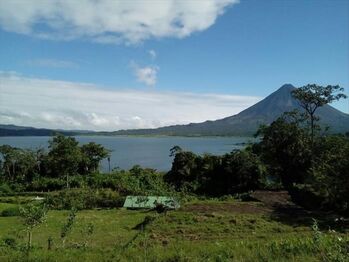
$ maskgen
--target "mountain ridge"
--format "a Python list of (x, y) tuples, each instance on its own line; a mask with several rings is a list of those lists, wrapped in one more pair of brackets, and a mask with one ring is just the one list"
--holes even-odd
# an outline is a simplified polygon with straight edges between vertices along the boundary
[[(141, 129), (121, 130), (112, 132), (113, 135), (172, 135), (195, 136), (231, 136), (236, 135), (240, 136), (249, 135), (253, 135), (261, 124), (269, 124), (282, 114), (282, 113), (296, 109), (302, 110), (297, 100), (290, 93), (296, 88), (291, 84), (285, 84), (262, 100), (237, 114), (216, 120), (210, 120), (199, 123), (192, 123), (184, 125), (175, 125), (151, 129)], [(317, 114), (320, 118), (321, 124), (330, 126), (332, 132), (344, 133), (349, 131), (349, 115), (338, 110), (329, 105), (326, 105), (318, 109)]]
[(83, 130), (70, 130), (54, 129), (42, 128), (38, 128), (27, 126), (19, 126), (11, 124), (0, 124), (0, 137), (9, 136), (52, 136), (58, 133), (59, 133), (70, 136), (86, 134), (90, 134), (94, 132), (91, 131)]
[[(291, 93), (295, 88), (292, 84), (285, 84), (262, 100), (244, 110), (237, 114), (216, 120), (209, 120), (199, 123), (193, 123), (178, 125), (174, 125), (150, 129), (135, 129), (121, 130), (109, 132), (105, 131), (98, 132), (79, 130), (62, 130), (27, 127), (23, 127), (12, 125), (0, 125), (0, 136), (50, 136), (59, 133), (67, 135), (154, 135), (177, 136), (250, 136), (256, 133), (258, 127), (262, 124), (269, 124), (282, 114), (282, 113), (296, 109), (302, 110), (297, 100), (293, 97)], [(329, 126), (332, 133), (344, 133), (349, 131), (349, 115), (336, 109), (329, 105), (318, 108), (317, 114), (320, 118), (320, 123), (325, 126)]]

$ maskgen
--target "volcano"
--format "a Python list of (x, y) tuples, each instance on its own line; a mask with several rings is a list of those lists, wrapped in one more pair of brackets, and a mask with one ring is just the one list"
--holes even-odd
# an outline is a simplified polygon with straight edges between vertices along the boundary
[[(175, 125), (151, 129), (143, 129), (123, 130), (112, 132), (115, 135), (163, 135), (186, 136), (248, 136), (253, 135), (261, 124), (269, 124), (285, 112), (297, 109), (302, 110), (297, 100), (293, 97), (291, 93), (295, 88), (292, 84), (286, 84), (259, 102), (235, 115), (213, 121), (207, 121), (200, 123), (192, 123), (185, 125)], [(338, 110), (329, 105), (325, 105), (317, 110), (316, 114), (320, 119), (320, 125), (330, 127), (329, 131), (333, 133), (343, 133), (349, 131), (349, 115)]]

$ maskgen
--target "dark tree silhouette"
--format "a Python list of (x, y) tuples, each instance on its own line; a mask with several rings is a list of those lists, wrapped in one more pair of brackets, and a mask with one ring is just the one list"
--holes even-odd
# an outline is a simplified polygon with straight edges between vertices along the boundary
[(334, 101), (337, 101), (342, 98), (348, 97), (342, 93), (344, 89), (338, 85), (334, 85), (321, 86), (314, 84), (309, 84), (298, 88), (292, 91), (292, 95), (299, 101), (300, 105), (306, 112), (306, 113), (310, 119), (310, 125), (311, 137), (312, 145), (314, 139), (315, 121), (320, 120), (316, 117), (315, 113), (318, 108), (330, 103)]

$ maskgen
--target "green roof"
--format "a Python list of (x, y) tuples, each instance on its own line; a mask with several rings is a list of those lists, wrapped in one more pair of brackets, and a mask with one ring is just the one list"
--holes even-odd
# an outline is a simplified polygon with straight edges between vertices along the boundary
[(146, 208), (144, 209), (151, 208), (155, 208), (157, 204), (161, 204), (165, 206), (170, 209), (176, 209), (180, 207), (179, 203), (176, 199), (172, 197), (160, 196), (127, 196), (127, 197), (124, 203), (123, 207), (130, 208)]

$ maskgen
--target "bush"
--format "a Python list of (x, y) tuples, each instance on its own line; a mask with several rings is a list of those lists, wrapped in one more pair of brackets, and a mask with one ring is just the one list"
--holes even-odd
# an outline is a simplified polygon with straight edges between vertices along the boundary
[(95, 193), (95, 207), (105, 208), (109, 208), (122, 207), (124, 203), (125, 199), (125, 197), (120, 196), (118, 192), (111, 190), (100, 190)]
[(26, 184), (24, 183), (13, 183), (12, 185), (11, 183), (11, 188), (13, 192), (19, 193), (20, 192), (24, 192), (26, 189)]
[(58, 178), (40, 177), (34, 180), (28, 185), (27, 190), (34, 191), (51, 191), (60, 190), (66, 187), (66, 182), (62, 179)]
[(13, 194), (13, 190), (11, 188), (7, 183), (2, 183), (4, 184), (0, 184), (0, 196), (4, 196)]
[[(226, 192), (219, 191), (218, 193), (228, 193), (226, 194), (242, 193), (246, 192), (260, 188), (260, 181), (261, 177), (264, 177), (264, 167), (257, 156), (248, 150), (243, 150), (241, 151), (236, 151), (229, 154), (224, 155), (222, 159), (221, 170), (217, 170), (225, 177), (222, 177), (224, 183), (223, 188)], [(217, 190), (215, 187), (213, 190)]]
[(265, 176), (265, 170), (264, 166), (256, 155), (249, 150), (243, 150), (241, 151), (234, 151), (228, 154), (221, 156), (215, 156), (206, 154), (202, 156), (196, 155), (192, 152), (178, 151), (175, 156), (171, 169), (165, 176), (166, 181), (182, 192), (199, 194), (213, 196), (222, 196), (228, 194), (232, 194), (241, 193), (260, 188), (261, 184), (260, 179)]
[(349, 214), (349, 145), (349, 139), (342, 136), (326, 136), (328, 137), (317, 138), (316, 143), (314, 147), (314, 151), (312, 167), (308, 170), (307, 175), (301, 183), (293, 183), (293, 187), (287, 188), (294, 202), (298, 203), (304, 207), (311, 209), (319, 209), (336, 211), (345, 214)]
[(123, 171), (114, 172), (110, 174), (105, 174), (95, 173), (90, 175), (86, 177), (86, 183), (88, 187), (95, 189), (104, 188), (108, 188), (114, 190), (121, 191), (121, 176), (123, 175), (124, 171)]
[(9, 237), (4, 237), (2, 240), (3, 245), (10, 248), (15, 249), (17, 247), (17, 243), (15, 238)]
[(140, 194), (145, 195), (162, 195), (170, 193), (171, 191), (170, 187), (165, 183), (163, 178), (163, 174), (153, 169), (143, 168), (139, 166), (135, 166), (128, 171), (121, 170), (116, 171), (110, 174), (95, 174), (91, 175), (86, 178), (86, 185), (91, 188), (95, 189), (106, 188), (117, 191), (122, 195), (129, 195), (131, 194), (136, 195)]
[(52, 194), (47, 197), (46, 202), (51, 208), (56, 209), (70, 209), (75, 208), (79, 210), (85, 209), (100, 208), (111, 208), (120, 207), (123, 205), (125, 198), (119, 195), (118, 192), (108, 189), (99, 190), (83, 189), (71, 189), (67, 190), (64, 190), (58, 193)]
[(20, 215), (20, 211), (18, 207), (12, 207), (5, 209), (1, 212), (1, 216), (3, 217), (7, 217), (18, 216)]
[(317, 149), (317, 154), (314, 165), (310, 171), (309, 180), (305, 181), (307, 183), (311, 185), (313, 189), (323, 200), (322, 206), (326, 209), (333, 210), (349, 214), (349, 143), (349, 139), (341, 136), (330, 136), (322, 138), (319, 142), (319, 145)]
[[(32, 191), (56, 191), (61, 190), (66, 188), (66, 180), (61, 178), (40, 177), (37, 177), (39, 178), (35, 178), (27, 187), (27, 190)], [(84, 178), (82, 176), (76, 175), (77, 176), (73, 176), (69, 177), (69, 186), (72, 188), (80, 188), (84, 186), (85, 184)]]

